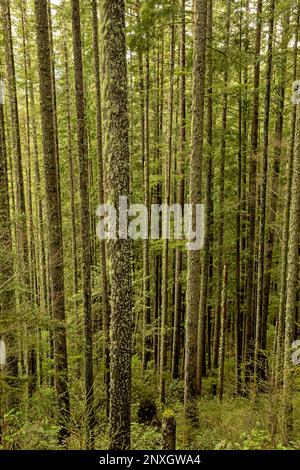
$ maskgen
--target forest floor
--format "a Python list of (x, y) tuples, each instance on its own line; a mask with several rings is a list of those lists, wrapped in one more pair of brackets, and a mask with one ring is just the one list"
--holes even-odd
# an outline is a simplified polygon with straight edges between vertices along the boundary
[[(198, 404), (199, 416), (199, 424), (192, 426), (187, 424), (183, 417), (181, 404), (174, 408), (177, 419), (177, 448), (184, 450), (253, 450), (257, 449), (268, 450), (300, 449), (299, 411), (294, 423), (294, 432), (293, 439), (288, 446), (283, 445), (278, 435), (272, 435), (270, 428), (270, 423), (273, 419), (271, 406), (267, 399), (260, 400), (255, 403), (247, 399), (234, 399), (226, 398), (221, 403), (215, 398), (211, 400), (203, 398)], [(133, 448), (138, 449), (152, 450), (160, 448), (160, 429), (135, 423), (132, 427), (132, 438)]]
[[(219, 450), (223, 449), (244, 450), (252, 450), (256, 449), (273, 450), (300, 449), (300, 374), (296, 381), (296, 390), (293, 409), (293, 433), (291, 441), (288, 445), (284, 445), (279, 432), (280, 424), (277, 420), (279, 415), (276, 405), (275, 397), (268, 393), (262, 394), (258, 397), (234, 397), (234, 369), (233, 365), (229, 359), (225, 372), (226, 382), (224, 399), (220, 402), (217, 397), (211, 397), (211, 385), (217, 378), (212, 376), (205, 379), (203, 385), (203, 397), (198, 402), (198, 418), (196, 423), (187, 423), (184, 417), (182, 399), (183, 391), (181, 382), (172, 385), (171, 396), (167, 404), (175, 413), (177, 420), (177, 448), (188, 450)], [(160, 441), (160, 429), (134, 422), (132, 426), (132, 441), (134, 449), (159, 449)], [(134, 408), (133, 406), (133, 418), (135, 418)]]
[[(221, 450), (225, 449), (242, 450), (252, 450), (256, 449), (271, 450), (300, 449), (300, 373), (296, 380), (296, 392), (294, 402), (293, 436), (288, 446), (284, 445), (278, 430), (281, 426), (277, 424), (278, 411), (275, 398), (270, 393), (260, 394), (256, 399), (250, 396), (234, 398), (234, 373), (233, 360), (228, 359), (225, 370), (225, 393), (222, 401), (211, 395), (212, 384), (217, 380), (215, 375), (205, 378), (203, 384), (203, 396), (198, 401), (195, 423), (186, 422), (183, 410), (183, 381), (178, 381), (170, 383), (165, 407), (173, 410), (176, 417), (177, 429), (177, 450)], [(53, 411), (54, 390), (43, 386), (33, 395), (28, 410), (9, 413), (5, 420), (6, 428), (5, 449), (38, 449), (42, 450), (57, 449), (57, 428)], [(133, 361), (132, 418), (132, 449), (155, 450), (161, 448), (161, 428), (160, 424), (161, 412), (157, 397), (156, 379), (153, 370), (141, 375), (139, 362), (135, 357)], [(70, 427), (71, 434), (67, 447), (71, 449), (84, 449), (84, 411), (83, 402), (78, 400), (82, 385), (79, 381), (73, 383), (71, 389), (72, 418)], [(108, 448), (107, 426), (104, 417), (105, 401), (103, 388), (96, 386), (101, 396), (97, 415), (96, 448), (104, 450)], [(156, 405), (158, 417), (149, 424), (141, 423), (138, 412), (141, 401), (146, 398)]]

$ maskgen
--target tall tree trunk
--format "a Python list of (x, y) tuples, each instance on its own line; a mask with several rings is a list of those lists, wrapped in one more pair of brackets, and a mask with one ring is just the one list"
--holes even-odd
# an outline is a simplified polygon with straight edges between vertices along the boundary
[[(288, 154), (287, 177), (284, 216), (284, 221), (282, 231), (281, 262), (280, 277), (280, 285), (279, 308), (277, 323), (277, 336), (276, 349), (275, 372), (275, 388), (282, 384), (283, 374), (284, 337), (285, 323), (286, 293), (287, 281), (286, 283), (287, 273), (287, 260), (289, 233), (291, 189), (292, 182), (294, 149), (295, 142), (296, 116), (297, 107), (294, 105), (291, 112), (291, 121), (290, 138)], [(294, 37), (293, 60), (293, 80), (297, 80), (298, 58), (299, 30), (300, 18), (300, 5), (298, 5), (297, 18)]]
[(258, 154), (259, 120), (259, 104), (260, 68), (261, 37), (262, 35), (262, 0), (258, 0), (256, 14), (255, 58), (254, 73), (254, 90), (252, 116), (251, 141), (249, 181), (248, 204), (249, 228), (248, 244), (247, 273), (246, 326), (246, 343), (245, 348), (247, 357), (246, 372), (246, 381), (250, 380), (250, 372), (253, 371), (254, 336), (255, 304), (254, 294), (255, 274), (255, 249), (256, 227), (256, 210), (257, 188), (257, 162)]
[[(29, 80), (29, 93), (31, 122), (31, 129), (33, 145), (34, 163), (34, 174), (35, 196), (36, 228), (38, 275), (39, 304), (41, 311), (46, 311), (49, 315), (49, 297), (47, 293), (49, 290), (46, 273), (48, 269), (46, 257), (46, 242), (47, 236), (44, 231), (45, 221), (45, 216), (43, 213), (43, 206), (42, 201), (43, 197), (42, 190), (42, 181), (40, 169), (40, 165), (37, 130), (35, 101), (33, 81), (33, 72), (32, 70), (30, 48), (28, 48), (27, 53)], [(38, 380), (40, 385), (42, 382), (42, 363), (43, 359), (42, 344), (39, 338), (39, 344), (40, 348), (39, 355), (39, 375)], [(39, 330), (39, 336), (40, 338), (40, 328)]]
[[(249, 228), (247, 222), (247, 166), (248, 155), (249, 151), (248, 140), (250, 110), (249, 83), (249, 68), (247, 62), (242, 73), (241, 81), (243, 84), (243, 89), (241, 107), (242, 121), (241, 126), (242, 130), (241, 143), (241, 209), (243, 216), (241, 222), (241, 299), (242, 325), (243, 334), (242, 335), (242, 360), (245, 364), (247, 343), (246, 338), (246, 328), (247, 320), (246, 307), (247, 285), (247, 241)], [(246, 0), (245, 13), (241, 19), (241, 28), (244, 27), (245, 33), (241, 46), (241, 50), (247, 55), (249, 51), (249, 9), (250, 11), (249, 0)]]
[(74, 160), (74, 155), (72, 139), (71, 105), (70, 96), (69, 62), (67, 39), (67, 30), (65, 26), (64, 35), (64, 61), (65, 69), (66, 91), (67, 124), (67, 136), (69, 173), (70, 195), (71, 228), (72, 238), (72, 259), (73, 281), (73, 285), (74, 307), (75, 317), (77, 317), (78, 311), (78, 303), (76, 299), (78, 291), (78, 283), (79, 285), (78, 274), (77, 234), (76, 223), (76, 208), (75, 203), (76, 189), (75, 184), (76, 186), (75, 172), (76, 166)]
[[(27, 231), (26, 202), (23, 171), (24, 163), (22, 156), (21, 137), (18, 100), (15, 67), (14, 47), (13, 45), (10, 0), (4, 0), (1, 4), (1, 9), (3, 20), (3, 26), (5, 54), (5, 58), (8, 82), (8, 90), (13, 151), (12, 150), (15, 185), (15, 212), (17, 261), (17, 270), (23, 274), (20, 279), (23, 284), (23, 291), (16, 290), (16, 313), (18, 314), (21, 305), (28, 300), (25, 290), (30, 291), (29, 258)], [(25, 344), (20, 344), (23, 342), (21, 338), (26, 336), (26, 322), (19, 317), (18, 323), (19, 327), (19, 375), (27, 374), (27, 348)]]
[[(194, 48), (193, 81), (192, 130), (192, 150), (190, 164), (190, 193), (189, 195), (190, 203), (193, 207), (193, 226), (195, 226), (195, 205), (201, 203), (202, 191), (202, 175), (204, 119), (205, 77), (206, 35), (207, 17), (206, 19), (207, 7), (207, 0), (195, 0), (194, 5)], [(200, 250), (190, 251), (188, 252), (186, 304), (187, 302), (186, 321), (185, 358), (184, 395), (185, 411), (187, 416), (193, 413), (193, 402), (197, 392), (197, 342), (198, 318), (200, 294)]]
[[(162, 270), (162, 297), (161, 330), (160, 365), (160, 400), (163, 404), (165, 400), (165, 384), (169, 341), (168, 320), (168, 313), (169, 303), (168, 299), (169, 295), (169, 273), (169, 241), (167, 236), (163, 243)], [(171, 170), (173, 147), (173, 113), (174, 91), (174, 78), (175, 56), (175, 22), (174, 14), (173, 12), (170, 36), (170, 60), (169, 83), (168, 119), (167, 140), (167, 152), (164, 171), (164, 203), (168, 207), (170, 203), (171, 191)], [(172, 2), (172, 6), (174, 9), (174, 2)], [(167, 233), (168, 231), (170, 227), (167, 227)], [(166, 224), (169, 225), (169, 220)]]
[(270, 209), (268, 218), (269, 226), (267, 234), (265, 274), (264, 277), (264, 292), (262, 318), (262, 349), (266, 349), (267, 335), (267, 325), (269, 305), (269, 300), (271, 288), (271, 271), (272, 267), (274, 246), (276, 237), (276, 231), (275, 226), (279, 195), (280, 172), (282, 153), (283, 130), (284, 118), (285, 96), (286, 79), (287, 57), (286, 53), (290, 36), (290, 9), (288, 8), (282, 18), (283, 24), (283, 29), (281, 43), (281, 52), (282, 56), (278, 66), (279, 82), (276, 88), (277, 101), (276, 112), (277, 116), (275, 126), (275, 140), (273, 161), (272, 170), (272, 183), (270, 200)]
[[(213, 140), (213, 118), (212, 95), (212, 81), (213, 77), (212, 60), (212, 0), (209, 0), (207, 8), (207, 40), (208, 86), (207, 111), (207, 141), (208, 147), (206, 165), (205, 207), (205, 230), (206, 230), (203, 254), (201, 281), (200, 302), (201, 324), (198, 329), (198, 348), (197, 371), (197, 383), (198, 393), (201, 394), (202, 384), (202, 380), (205, 369), (205, 341), (207, 342), (209, 355), (208, 362), (210, 366), (210, 351), (211, 347), (210, 342), (211, 331), (210, 324), (210, 312), (207, 317), (208, 310), (207, 307), (208, 296), (211, 290), (210, 286), (211, 278), (212, 247), (213, 237), (212, 231), (213, 213), (212, 189), (213, 171), (213, 152), (212, 148)], [(205, 336), (205, 329), (207, 329), (207, 333)]]
[[(151, 334), (149, 330), (151, 322), (150, 299), (150, 251), (149, 240), (147, 237), (143, 242), (143, 331), (143, 370), (147, 369), (147, 365), (151, 357)], [(149, 50), (149, 46), (148, 44), (146, 55), (146, 67), (145, 65), (146, 72), (145, 95), (145, 130), (144, 134), (145, 138), (144, 146), (144, 166), (143, 170), (144, 174), (144, 204), (148, 212), (148, 228), (150, 225), (150, 153), (149, 138), (150, 140), (149, 131), (149, 104), (150, 82), (150, 71)]]
[[(157, 54), (157, 66), (156, 89), (156, 161), (157, 169), (156, 176), (158, 180), (155, 190), (155, 203), (161, 205), (162, 201), (161, 188), (161, 150), (163, 121), (163, 94), (164, 72), (164, 31), (162, 33), (161, 43), (159, 40), (159, 46)], [(160, 340), (159, 329), (161, 309), (161, 250), (158, 249), (155, 256), (155, 281), (154, 308), (153, 306), (155, 324), (153, 345), (154, 353), (154, 361), (156, 370), (159, 370), (160, 352)]]
[[(56, 87), (55, 64), (55, 57), (53, 41), (52, 13), (51, 6), (51, 1), (49, 0), (47, 4), (48, 10), (49, 35), (50, 43), (50, 50), (51, 64), (52, 76), (53, 98), (54, 120), (55, 138), (56, 148), (57, 170), (57, 177), (60, 181), (60, 175), (59, 152), (58, 130), (57, 107), (57, 96)], [(59, 203), (60, 201), (59, 207), (61, 213), (61, 206), (62, 208), (61, 199), (61, 189), (59, 185)], [(62, 215), (60, 215), (60, 220), (62, 220)], [(62, 233), (62, 224), (60, 227)]]
[(207, 142), (208, 148), (206, 174), (206, 195), (207, 219), (205, 223), (209, 246), (208, 245), (209, 254), (208, 277), (208, 291), (207, 295), (210, 303), (207, 306), (207, 342), (208, 346), (207, 351), (207, 356), (208, 369), (211, 369), (212, 365), (212, 346), (211, 342), (212, 334), (212, 300), (211, 302), (213, 287), (213, 247), (214, 239), (213, 235), (214, 213), (213, 196), (214, 174), (213, 164), (214, 160), (213, 143), (213, 71), (213, 56), (212, 52), (213, 36), (213, 0), (210, 0), (208, 6), (207, 22), (208, 26), (207, 39), (208, 46), (207, 51), (208, 80), (207, 103)]
[[(181, 22), (180, 49), (180, 70), (181, 74), (180, 79), (180, 148), (178, 164), (178, 170), (179, 180), (177, 190), (177, 202), (183, 207), (184, 203), (185, 185), (184, 176), (186, 140), (186, 54), (186, 26), (185, 13), (186, 0), (181, 0), (181, 12), (182, 17)], [(175, 273), (175, 289), (174, 312), (173, 350), (172, 353), (172, 379), (174, 380), (179, 379), (180, 341), (182, 314), (182, 296), (183, 298), (182, 287), (183, 255), (181, 247), (176, 248)]]
[(59, 189), (60, 183), (57, 177), (56, 139), (54, 125), (53, 93), (48, 21), (47, 0), (35, 0), (35, 18), (40, 88), (40, 106), (42, 122), (43, 148), (48, 225), (49, 251), (49, 265), (51, 288), (51, 295), (54, 325), (54, 349), (55, 371), (55, 382), (57, 397), (58, 416), (60, 427), (60, 442), (64, 441), (68, 434), (68, 427), (70, 408), (69, 400), (67, 354), (65, 319), (65, 308), (63, 254), (63, 247), (60, 228), (61, 226), (59, 202)]
[[(35, 308), (38, 304), (37, 285), (36, 244), (33, 217), (33, 198), (31, 180), (32, 182), (32, 156), (31, 149), (30, 126), (29, 93), (28, 44), (27, 17), (27, 8), (26, 1), (23, 0), (21, 6), (21, 16), (22, 38), (25, 85), (26, 135), (27, 167), (27, 210), (29, 214), (29, 218), (28, 227), (29, 229), (27, 237), (28, 241), (28, 269), (29, 267), (28, 279), (30, 290), (30, 299)], [(37, 337), (37, 329), (30, 335), (27, 329), (27, 325), (25, 325), (25, 336), (27, 336), (24, 347), (26, 351), (27, 358), (25, 367), (27, 372), (28, 379), (27, 386), (27, 392), (30, 397), (36, 389), (36, 371), (37, 367), (36, 360), (37, 345), (36, 343)], [(34, 316), (35, 321), (38, 319)]]
[(239, 84), (240, 88), (239, 93), (239, 135), (238, 140), (239, 144), (238, 155), (238, 206), (236, 214), (236, 302), (235, 325), (235, 366), (236, 388), (236, 394), (239, 395), (241, 391), (241, 380), (242, 348), (242, 336), (243, 332), (242, 323), (242, 294), (242, 282), (241, 278), (242, 270), (242, 242), (241, 238), (242, 234), (242, 209), (243, 205), (242, 194), (242, 187), (243, 183), (242, 179), (243, 165), (243, 111), (242, 78), (242, 35), (242, 24), (243, 14), (241, 9), (240, 13), (239, 32), (239, 49), (240, 53), (239, 74)]
[[(102, 40), (102, 49), (104, 69), (103, 94), (105, 142), (104, 153), (107, 164), (107, 202), (118, 208), (120, 196), (130, 197), (129, 177), (130, 160), (129, 155), (129, 129), (127, 105), (127, 75), (125, 29), (125, 0), (101, 0)], [(111, 273), (111, 379), (110, 402), (110, 439), (109, 448), (114, 449), (128, 449), (130, 445), (131, 387), (132, 322), (132, 291), (131, 268), (131, 243), (129, 239), (108, 240), (108, 251)]]
[(293, 423), (292, 410), (293, 384), (292, 361), (291, 363), (292, 351), (292, 343), (294, 339), (295, 316), (299, 269), (299, 238), (300, 216), (300, 108), (298, 104), (296, 115), (296, 127), (292, 184), (291, 189), (290, 212), (289, 234), (287, 263), (287, 276), (286, 299), (285, 330), (284, 353), (283, 390), (283, 431), (285, 442), (288, 442), (291, 435)]
[(85, 358), (85, 389), (86, 411), (86, 444), (87, 448), (94, 448), (94, 414), (93, 403), (94, 399), (93, 378), (93, 342), (91, 298), (91, 233), (89, 203), (88, 162), (88, 157), (87, 134), (85, 120), (84, 86), (83, 79), (82, 49), (81, 36), (80, 7), (79, 0), (72, 0), (72, 19), (73, 41), (74, 67), (75, 83), (77, 126), (78, 152), (79, 161), (80, 181), (81, 219), (81, 250), (82, 272), (82, 288), (84, 320)]
[[(93, 0), (92, 6), (93, 22), (93, 36), (94, 58), (94, 65), (96, 92), (97, 146), (98, 172), (99, 204), (104, 204), (104, 172), (103, 149), (102, 120), (101, 86), (100, 77), (98, 21), (98, 10), (97, 0)], [(109, 398), (110, 394), (109, 390), (110, 384), (110, 358), (109, 354), (110, 348), (110, 311), (108, 289), (107, 267), (106, 260), (106, 249), (105, 240), (100, 240), (100, 255), (102, 298), (102, 315), (103, 337), (104, 369), (104, 379), (106, 391), (106, 417), (109, 418)]]
[(258, 387), (257, 380), (263, 377), (263, 369), (264, 365), (262, 346), (263, 309), (264, 289), (265, 259), (265, 238), (266, 216), (266, 204), (268, 176), (269, 144), (269, 130), (270, 112), (271, 90), (271, 83), (273, 60), (273, 44), (274, 22), (275, 0), (271, 0), (269, 7), (269, 23), (268, 40), (267, 59), (266, 80), (264, 125), (263, 150), (262, 172), (260, 185), (259, 202), (259, 217), (258, 260), (257, 295), (256, 325), (255, 338), (254, 373), (254, 389)]
[(228, 80), (229, 48), (231, 13), (231, 0), (227, 0), (226, 15), (226, 26), (225, 49), (225, 62), (224, 67), (225, 67), (223, 79), (224, 87), (222, 121), (221, 150), (220, 153), (220, 175), (219, 186), (220, 190), (219, 197), (219, 209), (220, 213), (219, 215), (218, 238), (218, 278), (217, 301), (215, 320), (213, 355), (213, 360), (212, 364), (214, 368), (218, 367), (218, 354), (220, 330), (220, 318), (223, 277), (223, 262), (224, 240), (224, 216), (225, 212), (224, 208), (225, 196), (225, 177), (226, 147), (227, 120), (228, 102)]
[(9, 399), (7, 400), (5, 391), (1, 391), (0, 405), (1, 407), (0, 436), (0, 442), (2, 442), (2, 418), (6, 412), (5, 407), (7, 402), (15, 406), (18, 393), (18, 388), (15, 380), (18, 376), (18, 357), (16, 348), (15, 348), (17, 333), (16, 329), (11, 327), (11, 315), (13, 314), (15, 294), (12, 282), (13, 274), (12, 240), (10, 210), (9, 197), (8, 170), (6, 147), (4, 111), (4, 87), (1, 75), (0, 76), (0, 175), (0, 320), (1, 330), (0, 339), (5, 342), (7, 353), (7, 364), (4, 368), (1, 364), (1, 375), (5, 377), (6, 374), (14, 378), (13, 380), (8, 382), (11, 387), (9, 391)]
[(19, 117), (17, 91), (16, 86), (15, 65), (12, 34), (12, 30), (10, 8), (10, 0), (3, 0), (1, 7), (2, 8), (5, 52), (5, 58), (8, 80), (8, 91), (10, 108), (13, 146), (13, 151), (15, 162), (16, 192), (17, 226), (17, 231), (19, 254), (21, 260), (26, 266), (28, 259), (28, 254), (27, 241), (25, 196), (23, 172)]

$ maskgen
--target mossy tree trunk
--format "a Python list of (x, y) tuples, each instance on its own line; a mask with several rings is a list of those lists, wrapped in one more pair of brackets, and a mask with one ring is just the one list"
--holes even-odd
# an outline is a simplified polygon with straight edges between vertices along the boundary
[(254, 385), (255, 391), (259, 385), (258, 381), (264, 377), (264, 371), (263, 344), (262, 340), (263, 336), (263, 328), (264, 324), (263, 317), (264, 286), (265, 266), (265, 236), (266, 222), (267, 194), (269, 151), (269, 130), (270, 116), (271, 94), (271, 83), (273, 64), (273, 45), (274, 23), (275, 0), (271, 0), (269, 7), (269, 22), (268, 39), (267, 58), (266, 81), (265, 100), (264, 121), (263, 130), (264, 134), (263, 139), (263, 153), (261, 177), (259, 192), (259, 225), (258, 248), (258, 264), (257, 289), (255, 341), (254, 364)]
[(292, 343), (294, 339), (295, 325), (295, 318), (299, 273), (299, 238), (300, 216), (300, 106), (297, 104), (295, 142), (293, 162), (293, 172), (291, 190), (290, 209), (289, 234), (287, 260), (287, 275), (286, 298), (285, 321), (284, 358), (283, 385), (283, 432), (286, 443), (290, 439), (293, 423), (292, 408), (293, 388), (292, 353)]
[(227, 296), (228, 274), (228, 268), (226, 263), (223, 268), (222, 296), (221, 301), (221, 311), (220, 334), (220, 339), (219, 356), (218, 363), (219, 361), (218, 384), (218, 397), (221, 401), (223, 399), (224, 389), (224, 370), (225, 360), (226, 338), (227, 311)]
[[(181, 13), (182, 17), (181, 22), (180, 45), (180, 117), (180, 147), (178, 165), (178, 175), (179, 179), (177, 189), (177, 201), (183, 208), (184, 202), (185, 186), (184, 173), (185, 169), (186, 139), (186, 52), (186, 27), (185, 12), (186, 0), (181, 0)], [(174, 380), (180, 377), (179, 371), (180, 353), (180, 338), (183, 314), (182, 309), (183, 291), (182, 293), (183, 285), (182, 275), (183, 269), (183, 256), (182, 247), (176, 248), (175, 271), (174, 325), (173, 338), (172, 365), (172, 379)]]
[(245, 342), (246, 362), (247, 360), (245, 382), (249, 382), (253, 370), (254, 344), (255, 330), (254, 332), (255, 316), (255, 263), (256, 245), (255, 247), (256, 231), (257, 195), (257, 168), (258, 154), (259, 132), (259, 112), (260, 98), (259, 94), (260, 78), (260, 60), (262, 27), (262, 0), (258, 0), (256, 11), (255, 57), (254, 74), (254, 87), (252, 117), (251, 138), (250, 161), (249, 174), (248, 207), (249, 227), (248, 242), (247, 265), (246, 269), (247, 277), (246, 300), (246, 337)]
[(223, 267), (224, 235), (224, 226), (225, 210), (224, 206), (225, 200), (225, 167), (227, 151), (227, 126), (228, 104), (228, 89), (227, 91), (229, 76), (229, 47), (231, 18), (231, 0), (227, 0), (226, 13), (226, 24), (225, 47), (225, 58), (223, 79), (224, 89), (223, 99), (222, 120), (221, 147), (220, 151), (219, 188), (219, 213), (218, 236), (218, 278), (217, 301), (215, 317), (214, 334), (213, 359), (212, 364), (214, 368), (218, 367), (219, 344), (220, 330), (220, 318), (223, 278)]
[[(279, 309), (277, 323), (276, 357), (275, 364), (275, 378), (274, 382), (276, 387), (281, 386), (283, 378), (284, 337), (285, 327), (286, 290), (287, 288), (287, 261), (288, 249), (291, 197), (291, 190), (293, 170), (296, 123), (296, 114), (297, 108), (294, 104), (291, 111), (291, 122), (288, 155), (287, 176), (285, 196), (284, 221), (282, 231), (281, 261), (280, 274), (280, 288)], [(298, 58), (299, 30), (300, 18), (300, 6), (298, 6), (297, 19), (295, 26), (293, 57), (293, 80), (297, 80)]]
[[(195, 211), (195, 205), (201, 203), (202, 191), (203, 136), (204, 132), (204, 128), (203, 124), (204, 118), (205, 78), (206, 34), (207, 18), (207, 0), (195, 0), (194, 5), (194, 52), (193, 75), (193, 82), (192, 127), (192, 150), (190, 162), (190, 190), (189, 199)], [(187, 286), (186, 301), (187, 305), (185, 326), (186, 330), (185, 345), (185, 366), (184, 389), (185, 412), (189, 416), (192, 403), (197, 394), (197, 343), (198, 319), (200, 295), (201, 263), (199, 250), (188, 251), (187, 272)], [(195, 214), (192, 221), (195, 227)]]
[(85, 372), (85, 389), (86, 411), (86, 444), (87, 448), (94, 448), (94, 415), (93, 356), (93, 333), (91, 299), (91, 227), (90, 218), (88, 156), (87, 133), (85, 119), (85, 111), (83, 73), (81, 33), (80, 6), (79, 0), (72, 0), (72, 24), (75, 86), (77, 125), (77, 139), (79, 163), (80, 183), (81, 221), (81, 251), (82, 273), (82, 284), (83, 306), (84, 320), (85, 362), (84, 366)]
[[(162, 270), (162, 291), (161, 324), (160, 360), (160, 400), (163, 404), (165, 400), (165, 388), (167, 367), (169, 340), (169, 323), (168, 319), (169, 299), (170, 265), (169, 254), (169, 241), (167, 237), (163, 241)], [(174, 78), (175, 56), (175, 19), (173, 13), (170, 31), (170, 59), (169, 82), (168, 113), (167, 142), (167, 149), (164, 168), (164, 194), (163, 199), (164, 204), (169, 205), (171, 198), (171, 170), (173, 151), (173, 113), (174, 91)], [(174, 8), (174, 1), (171, 6)]]
[[(94, 59), (95, 84), (96, 88), (96, 113), (97, 145), (98, 175), (98, 182), (99, 204), (103, 204), (105, 199), (104, 190), (104, 171), (103, 146), (102, 117), (101, 87), (100, 74), (99, 36), (98, 27), (98, 4), (97, 0), (93, 0), (92, 5), (93, 35)], [(110, 346), (110, 335), (109, 331), (110, 327), (110, 310), (108, 288), (107, 263), (106, 258), (106, 249), (105, 240), (101, 240), (100, 243), (101, 283), (102, 293), (102, 317), (103, 339), (104, 369), (104, 379), (106, 391), (106, 416), (108, 420), (109, 414), (110, 378), (110, 358), (109, 354)]]
[(58, 178), (55, 129), (54, 124), (53, 92), (48, 19), (47, 0), (35, 0), (35, 16), (40, 92), (40, 107), (42, 123), (42, 133), (45, 180), (48, 226), (49, 250), (49, 267), (51, 291), (51, 301), (53, 314), (55, 378), (55, 382), (57, 397), (57, 410), (60, 427), (60, 442), (64, 441), (68, 434), (68, 426), (70, 409), (68, 383), (67, 347), (66, 340), (65, 315), (64, 272), (64, 264), (63, 247), (60, 227), (61, 227), (59, 200), (59, 189), (60, 183)]
[[(103, 103), (105, 119), (104, 124), (104, 157), (107, 167), (107, 202), (118, 208), (120, 196), (130, 197), (130, 185), (129, 170), (130, 166), (129, 149), (129, 132), (127, 90), (127, 74), (125, 28), (125, 0), (101, 0), (102, 42), (102, 55), (104, 75), (103, 86)], [(109, 429), (110, 441), (109, 445), (110, 449), (128, 449), (130, 445), (131, 395), (132, 317), (132, 294), (131, 241), (127, 239), (108, 240), (108, 249), (111, 284), (111, 374)]]

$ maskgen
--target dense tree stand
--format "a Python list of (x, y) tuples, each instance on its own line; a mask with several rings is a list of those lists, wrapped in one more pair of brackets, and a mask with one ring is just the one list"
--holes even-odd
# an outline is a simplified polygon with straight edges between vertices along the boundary
[(145, 450), (203, 449), (300, 449), (299, 374), (300, 307), (299, 302), (300, 163), (300, 92), (299, 59), (300, 0), (0, 0), (0, 449)]

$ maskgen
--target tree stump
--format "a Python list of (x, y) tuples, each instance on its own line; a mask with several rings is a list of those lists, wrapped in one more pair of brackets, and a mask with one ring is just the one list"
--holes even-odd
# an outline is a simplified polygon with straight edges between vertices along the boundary
[(175, 450), (176, 448), (176, 420), (173, 411), (169, 410), (168, 410), (164, 412), (162, 422), (162, 449), (165, 450)]

